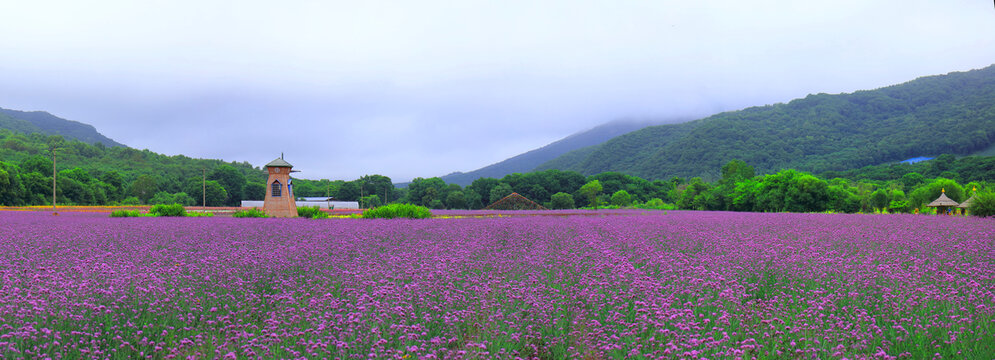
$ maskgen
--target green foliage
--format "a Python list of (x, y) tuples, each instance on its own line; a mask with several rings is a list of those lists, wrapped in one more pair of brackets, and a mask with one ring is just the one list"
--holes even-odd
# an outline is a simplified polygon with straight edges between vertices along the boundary
[(365, 196), (359, 199), (359, 204), (360, 208), (370, 208), (383, 205), (378, 195), (368, 195), (370, 196)]
[[(245, 199), (244, 194), (244, 189), (247, 183), (245, 175), (240, 171), (232, 166), (227, 164), (221, 164), (215, 168), (207, 175), (207, 179), (216, 181), (221, 187), (225, 194), (224, 204), (230, 206), (235, 206), (239, 205), (241, 200)], [(203, 188), (200, 192), (203, 193)]]
[(365, 210), (362, 215), (362, 217), (367, 219), (380, 218), (390, 219), (397, 218), (411, 218), (416, 219), (431, 218), (431, 211), (426, 207), (410, 204), (400, 203), (396, 203)]
[(252, 209), (241, 210), (237, 211), (232, 214), (232, 217), (237, 218), (266, 218), (271, 217), (263, 211), (256, 208), (250, 208)]
[(995, 216), (995, 192), (985, 192), (983, 193), (979, 193), (975, 195), (968, 209), (971, 215), (981, 217), (988, 217)]
[(141, 205), (141, 204), (140, 200), (136, 197), (131, 196), (133, 197), (128, 197), (123, 199), (120, 203), (122, 205)]
[(156, 181), (152, 176), (146, 175), (141, 175), (136, 180), (131, 183), (128, 190), (128, 194), (137, 198), (138, 198), (141, 203), (147, 203), (151, 198), (160, 189)]
[(463, 191), (452, 191), (447, 195), (445, 203), (446, 208), (451, 209), (462, 209), (466, 207), (466, 201), (465, 196)]
[(297, 211), (298, 217), (301, 217), (315, 219), (325, 219), (329, 217), (327, 213), (323, 212), (317, 205), (312, 207), (297, 207)]
[(150, 204), (181, 204), (185, 206), (193, 206), (197, 205), (197, 201), (183, 192), (172, 194), (162, 191), (155, 194), (149, 201)]
[(122, 209), (120, 210), (115, 210), (111, 212), (110, 217), (138, 217), (140, 216), (140, 212), (136, 210), (126, 210)]
[(652, 126), (616, 137), (601, 144), (571, 152), (538, 166), (536, 171), (554, 168), (589, 174), (617, 171), (648, 179), (664, 179), (674, 176), (700, 176), (708, 180), (720, 179), (720, 168), (724, 162), (737, 157), (754, 166), (759, 173), (771, 173), (788, 168), (817, 173), (848, 170), (865, 166), (903, 160), (917, 156), (937, 154), (967, 155), (989, 148), (995, 141), (995, 111), (991, 106), (991, 99), (995, 98), (995, 65), (982, 69), (921, 78), (902, 84), (875, 90), (836, 95), (818, 94), (781, 104), (753, 107), (738, 111), (725, 112), (687, 123)]
[(662, 199), (658, 198), (654, 198), (642, 204), (638, 204), (634, 207), (641, 209), (662, 210), (675, 210), (676, 206), (672, 204), (665, 203)]
[(965, 199), (963, 188), (952, 179), (938, 178), (912, 191), (909, 195), (909, 205), (922, 210), (924, 206), (938, 198), (941, 194), (945, 192), (946, 196), (959, 203)]
[(512, 188), (508, 183), (501, 182), (494, 186), (491, 190), (489, 196), (490, 203), (492, 204), (498, 201), (514, 192)]
[(578, 194), (588, 199), (588, 206), (593, 207), (596, 209), (599, 205), (598, 195), (603, 191), (603, 187), (599, 180), (594, 180), (585, 184), (578, 189)]
[(186, 211), (182, 204), (158, 204), (152, 206), (149, 211), (149, 214), (156, 216), (165, 217), (181, 217), (186, 216)]
[(572, 209), (576, 207), (574, 199), (572, 195), (568, 193), (563, 192), (559, 192), (551, 196), (550, 207), (552, 209)]
[(627, 191), (623, 190), (619, 190), (612, 195), (611, 200), (611, 204), (616, 206), (623, 207), (630, 206), (632, 203), (632, 197)]
[(188, 179), (184, 188), (187, 194), (191, 194), (196, 204), (201, 204), (206, 193), (206, 206), (225, 206), (228, 195), (224, 187), (218, 182), (213, 180), (209, 180), (205, 183), (201, 177), (193, 177)]

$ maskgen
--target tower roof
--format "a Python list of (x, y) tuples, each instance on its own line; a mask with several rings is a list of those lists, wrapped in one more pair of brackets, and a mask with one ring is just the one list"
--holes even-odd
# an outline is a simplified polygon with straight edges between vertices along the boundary
[(282, 157), (274, 160), (265, 165), (265, 167), (285, 167), (292, 168), (293, 166), (289, 163), (282, 159)]

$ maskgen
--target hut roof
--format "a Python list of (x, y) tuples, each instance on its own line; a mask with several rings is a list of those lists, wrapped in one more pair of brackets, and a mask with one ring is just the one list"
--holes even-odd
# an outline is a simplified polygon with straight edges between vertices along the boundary
[(287, 162), (281, 157), (276, 159), (265, 165), (265, 167), (293, 167), (292, 165)]
[(973, 201), (975, 197), (975, 196), (972, 195), (972, 196), (957, 206), (959, 208), (969, 208)]
[(536, 202), (532, 201), (517, 193), (513, 193), (501, 199), (486, 207), (485, 210), (547, 210), (546, 208)]
[(945, 195), (944, 191), (937, 199), (925, 206), (930, 207), (953, 206), (958, 206), (958, 203), (954, 201)]

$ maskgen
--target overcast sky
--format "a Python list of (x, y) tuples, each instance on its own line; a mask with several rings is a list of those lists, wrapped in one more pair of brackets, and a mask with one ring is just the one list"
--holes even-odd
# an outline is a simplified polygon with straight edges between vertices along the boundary
[(102, 134), (130, 146), (167, 154), (264, 164), (284, 153), (303, 178), (354, 179), (365, 174), (384, 174), (398, 181), (477, 169), (596, 125), (620, 118), (659, 119), (708, 115), (716, 112), (787, 101), (813, 93), (835, 93), (882, 87), (924, 76), (984, 67), (995, 63), (995, 6), (989, 0), (899, 1), (618, 1), (248, 1), (173, 0), (153, 1), (30, 1), (3, 1), (0, 10), (0, 107), (21, 110), (44, 110), (61, 117), (94, 125)]

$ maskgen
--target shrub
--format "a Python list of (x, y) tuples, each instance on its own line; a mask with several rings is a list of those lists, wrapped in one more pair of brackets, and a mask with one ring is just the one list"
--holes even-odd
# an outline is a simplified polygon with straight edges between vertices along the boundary
[(995, 193), (990, 192), (988, 193), (980, 193), (976, 194), (969, 208), (970, 214), (981, 217), (986, 217), (995, 216)]
[(188, 217), (215, 217), (214, 213), (208, 212), (187, 212), (185, 216)]
[(411, 204), (391, 204), (387, 205), (366, 210), (363, 212), (362, 217), (367, 219), (378, 218), (393, 219), (391, 218), (412, 218), (416, 219), (429, 218), (431, 217), (431, 212), (428, 208)]
[(152, 206), (149, 211), (149, 213), (155, 216), (172, 217), (181, 217), (186, 216), (186, 212), (182, 204), (158, 204)]
[(110, 217), (138, 217), (140, 216), (140, 212), (136, 210), (114, 210), (110, 215)]
[(237, 218), (268, 218), (269, 216), (264, 212), (255, 208), (250, 209), (237, 211), (233, 213), (232, 217)]
[(636, 207), (641, 209), (664, 210), (675, 210), (676, 206), (672, 204), (667, 204), (661, 199), (657, 198), (653, 198), (643, 204), (637, 205)]
[(318, 206), (311, 207), (297, 207), (297, 213), (299, 217), (304, 217), (314, 219), (324, 219), (329, 217), (327, 213), (323, 212)]
[(123, 199), (120, 203), (122, 205), (141, 205), (141, 202), (137, 197), (131, 196)]

